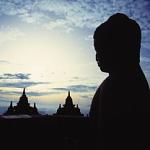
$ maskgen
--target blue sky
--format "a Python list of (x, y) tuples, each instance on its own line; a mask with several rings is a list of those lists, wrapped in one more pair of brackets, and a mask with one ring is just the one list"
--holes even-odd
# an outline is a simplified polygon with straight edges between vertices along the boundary
[(35, 101), (40, 110), (50, 114), (55, 112), (59, 103), (63, 104), (67, 95), (67, 91), (71, 89), (71, 94), (75, 104), (78, 103), (83, 113), (88, 113), (91, 101), (95, 91), (99, 84), (106, 78), (107, 74), (101, 72), (97, 66), (95, 59), (95, 52), (93, 46), (93, 33), (96, 27), (103, 22), (110, 16), (115, 13), (120, 12), (124, 13), (135, 20), (140, 24), (142, 31), (141, 58), (141, 65), (148, 81), (150, 83), (150, 23), (150, 0), (77, 0), (0, 0), (0, 66), (1, 70), (0, 75), (0, 112), (3, 112), (12, 100), (14, 105), (18, 100), (21, 94), (23, 86), (27, 88), (27, 93), (31, 106)]

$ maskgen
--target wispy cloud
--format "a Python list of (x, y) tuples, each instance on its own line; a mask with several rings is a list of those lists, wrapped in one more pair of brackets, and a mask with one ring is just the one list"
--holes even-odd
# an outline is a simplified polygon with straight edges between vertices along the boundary
[(7, 109), (7, 107), (5, 106), (1, 107), (3, 106), (0, 106), (0, 114), (3, 114)]
[[(10, 101), (10, 100), (2, 98), (1, 96), (0, 98), (0, 102), (3, 103), (8, 103), (9, 105)], [(19, 102), (17, 101), (12, 101), (15, 102)]]
[[(38, 92), (34, 91), (36, 92), (31, 91), (27, 91), (26, 94), (30, 96), (42, 96), (52, 94), (49, 92)], [(11, 95), (21, 95), (22, 93), (22, 91), (12, 91), (14, 90), (8, 91), (3, 91), (5, 90), (1, 91), (0, 90), (0, 94), (3, 95), (8, 95), (6, 96)], [(8, 101), (9, 100), (2, 100), (2, 97), (0, 100), (2, 102)], [(10, 102), (11, 101), (9, 101), (9, 102)]]
[(22, 20), (27, 22), (30, 23), (42, 23), (43, 25), (43, 19), (45, 23), (46, 26), (46, 24), (53, 28), (54, 27), (62, 26), (66, 27), (85, 27), (92, 28), (99, 24), (99, 23), (104, 21), (107, 17), (114, 13), (119, 12), (123, 12), (137, 19), (143, 24), (143, 28), (148, 28), (148, 24), (150, 21), (148, 8), (149, 10), (150, 2), (147, 0), (141, 0), (137, 1), (133, 0), (124, 1), (120, 0), (112, 0), (108, 1), (100, 0), (102, 1), (94, 0), (91, 1), (87, 0), (82, 1), (80, 0), (41, 0), (29, 0), (23, 1), (25, 0), (4, 1), (0, 0), (0, 14), (11, 15), (18, 15)]
[(96, 90), (97, 86), (93, 85), (72, 85), (62, 88), (53, 88), (53, 90), (60, 91), (66, 91), (71, 90), (73, 92), (91, 92)]
[[(127, 1), (119, 0), (111, 0), (107, 1), (103, 0), (91, 0), (93, 1), (87, 0), (82, 1), (80, 0), (41, 0), (20, 0), (6, 1), (0, 0), (0, 15), (15, 16), (23, 22), (33, 24), (40, 25), (44, 28), (50, 30), (57, 28), (63, 29), (63, 31), (69, 32), (74, 31), (75, 28), (79, 28), (86, 29), (86, 28), (94, 30), (97, 26), (103, 22), (111, 15), (115, 13), (120, 12), (127, 14), (130, 17), (136, 20), (140, 25), (142, 29), (143, 33), (142, 41), (144, 45), (149, 47), (150, 36), (148, 36), (150, 31), (150, 10), (149, 12), (150, 4), (150, 0), (137, 0), (139, 1), (131, 0), (125, 0)], [(0, 44), (7, 40), (11, 40), (23, 35), (21, 31), (15, 28), (7, 27), (0, 27)], [(145, 36), (147, 42), (145, 42)], [(92, 39), (90, 38), (86, 38), (86, 39)]]
[(68, 88), (73, 91), (76, 92), (86, 92), (95, 91), (97, 87), (98, 86), (84, 85), (71, 85), (73, 86), (69, 86)]
[(20, 73), (14, 74), (8, 73), (4, 73), (6, 74), (0, 75), (0, 79), (31, 79), (28, 77), (32, 74), (26, 73), (28, 74)]
[(90, 95), (88, 94), (86, 95), (81, 95), (81, 99), (84, 100), (88, 100), (86, 99), (91, 100), (92, 100), (93, 96), (94, 95)]
[(0, 60), (0, 64), (10, 64), (10, 62), (6, 60)]
[(142, 67), (147, 79), (149, 83), (150, 86), (150, 46), (149, 48), (142, 45), (141, 52), (141, 56), (140, 61), (141, 59), (141, 63), (140, 63)]
[(8, 87), (21, 88), (33, 86), (38, 85), (45, 84), (49, 84), (49, 82), (34, 82), (32, 81), (28, 82), (24, 82), (20, 81), (22, 82), (0, 82), (0, 87)]
[[(51, 93), (49, 92), (36, 92), (30, 91), (32, 92), (28, 91), (27, 94), (27, 95), (32, 96), (40, 96), (49, 95)], [(22, 92), (15, 92), (15, 91), (12, 93), (20, 95)]]
[(16, 28), (9, 26), (0, 26), (0, 45), (5, 42), (10, 40), (12, 40), (10, 41), (15, 40), (19, 37), (20, 37), (24, 36), (23, 32), (22, 32), (17, 28)]

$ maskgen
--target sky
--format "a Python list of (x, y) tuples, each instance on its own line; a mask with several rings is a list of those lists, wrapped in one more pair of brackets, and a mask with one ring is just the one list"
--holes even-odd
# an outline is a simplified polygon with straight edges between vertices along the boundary
[(141, 57), (141, 65), (150, 86), (150, 16), (150, 0), (68, 0), (0, 0), (0, 113), (2, 113), (6, 110), (10, 103), (10, 101), (13, 101), (13, 105), (16, 105), (22, 93), (23, 88), (26, 87), (26, 92), (31, 106), (35, 101), (40, 112), (51, 114), (55, 113), (59, 104), (64, 104), (67, 96), (68, 90), (70, 90), (74, 104), (79, 104), (82, 113), (88, 114), (93, 95), (100, 84), (109, 75), (100, 71), (95, 60), (95, 53), (93, 45), (93, 34), (96, 27), (108, 19), (113, 14), (119, 12), (124, 13), (139, 23), (142, 30)]

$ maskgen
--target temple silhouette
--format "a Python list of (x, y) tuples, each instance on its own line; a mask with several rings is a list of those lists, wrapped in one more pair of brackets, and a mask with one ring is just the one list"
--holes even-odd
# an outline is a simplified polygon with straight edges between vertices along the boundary
[(70, 91), (68, 91), (68, 95), (65, 101), (65, 103), (62, 107), (60, 103), (59, 105), (59, 109), (58, 107), (56, 114), (53, 115), (58, 115), (73, 116), (83, 116), (85, 115), (81, 114), (80, 109), (77, 103), (76, 107), (73, 103), (73, 101), (70, 95)]
[(28, 102), (28, 97), (27, 97), (25, 92), (25, 88), (24, 87), (22, 95), (19, 100), (19, 101), (16, 106), (13, 106), (12, 102), (11, 100), (10, 105), (7, 110), (4, 114), (5, 115), (39, 115), (38, 108), (37, 110), (36, 104), (35, 102), (33, 107), (29, 105), (31, 104), (29, 103)]
[[(30, 103), (28, 103), (28, 97), (26, 95), (25, 89), (24, 87), (22, 95), (19, 100), (19, 101), (16, 106), (13, 106), (12, 102), (11, 100), (10, 105), (7, 110), (4, 114), (5, 115), (40, 115), (36, 106), (36, 103), (34, 103), (34, 107), (30, 106)], [(68, 91), (68, 95), (65, 101), (65, 103), (62, 107), (60, 103), (59, 106), (55, 114), (52, 115), (55, 116), (59, 116), (57, 115), (66, 116), (84, 116), (80, 111), (80, 109), (77, 103), (76, 107), (73, 103), (73, 101), (70, 95), (70, 91)]]

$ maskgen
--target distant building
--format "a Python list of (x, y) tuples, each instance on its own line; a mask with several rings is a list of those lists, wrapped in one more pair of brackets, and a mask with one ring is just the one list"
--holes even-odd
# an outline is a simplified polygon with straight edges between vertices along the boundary
[(65, 103), (62, 108), (61, 104), (59, 104), (59, 108), (57, 110), (56, 114), (53, 115), (60, 115), (75, 116), (83, 116), (83, 114), (81, 114), (80, 110), (77, 103), (76, 107), (73, 103), (73, 101), (70, 95), (70, 91), (68, 91), (68, 95), (65, 101)]
[(25, 115), (23, 114), (30, 115), (39, 115), (38, 108), (37, 110), (35, 102), (33, 107), (30, 106), (30, 103), (28, 103), (28, 97), (27, 97), (25, 92), (25, 88), (24, 87), (22, 95), (19, 100), (19, 101), (16, 106), (13, 106), (12, 104), (12, 100), (9, 107), (8, 106), (8, 110), (3, 114), (6, 115)]

